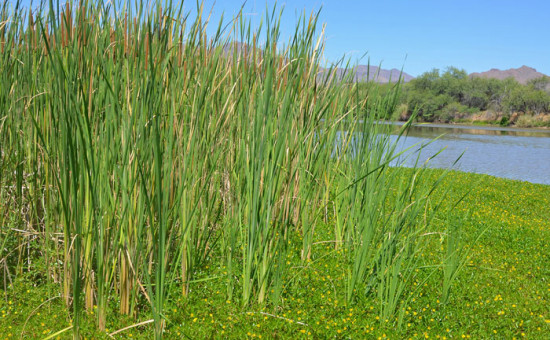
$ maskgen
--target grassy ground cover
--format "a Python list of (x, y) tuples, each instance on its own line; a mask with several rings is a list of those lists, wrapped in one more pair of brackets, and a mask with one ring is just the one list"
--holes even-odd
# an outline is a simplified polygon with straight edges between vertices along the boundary
[[(426, 280), (418, 278), (417, 287), (406, 309), (405, 321), (401, 329), (395, 329), (396, 319), (384, 320), (379, 318), (379, 300), (367, 297), (353, 305), (347, 305), (342, 289), (345, 284), (345, 265), (332, 244), (322, 242), (330, 238), (334, 222), (318, 224), (315, 235), (314, 256), (306, 264), (302, 264), (300, 252), (302, 241), (298, 235), (292, 238), (287, 260), (290, 268), (281, 303), (277, 305), (254, 305), (244, 308), (234, 301), (227, 300), (225, 282), (214, 277), (225, 276), (225, 267), (203, 266), (198, 276), (215, 279), (191, 284), (189, 298), (179, 297), (167, 301), (166, 316), (168, 321), (165, 333), (167, 338), (290, 338), (362, 338), (366, 337), (411, 338), (544, 338), (550, 331), (550, 257), (550, 186), (539, 185), (481, 175), (454, 172), (447, 177), (435, 196), (451, 188), (447, 203), (469, 191), (469, 195), (449, 214), (449, 206), (443, 207), (435, 218), (441, 221), (457, 220), (468, 260), (460, 272), (447, 304), (442, 303), (442, 268)], [(0, 304), (2, 338), (15, 338), (21, 335), (32, 338), (50, 335), (69, 326), (68, 313), (59, 297), (59, 286), (41, 284), (39, 265), (35, 272), (27, 273), (2, 291), (5, 297)], [(86, 313), (81, 334), (88, 338), (108, 338), (107, 333), (153, 318), (146, 310), (137, 317), (113, 317), (107, 320), (107, 331), (97, 332), (93, 310)], [(153, 334), (152, 323), (119, 332), (116, 338), (150, 338)], [(444, 244), (437, 239), (422, 257), (442, 257)], [(118, 300), (112, 299), (109, 308), (117, 309)], [(430, 176), (436, 178), (441, 170), (432, 170)], [(425, 273), (430, 275), (432, 268), (424, 268)]]

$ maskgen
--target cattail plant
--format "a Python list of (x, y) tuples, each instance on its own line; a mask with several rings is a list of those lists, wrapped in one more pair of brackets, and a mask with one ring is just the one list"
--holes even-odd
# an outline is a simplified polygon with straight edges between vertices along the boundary
[[(377, 121), (393, 109), (400, 88), (396, 86), (387, 96), (366, 104), (351, 76), (338, 77), (336, 64), (323, 69), (320, 64), (324, 48), (323, 31), (317, 30), (319, 13), (303, 14), (287, 42), (280, 39), (282, 11), (272, 8), (257, 28), (240, 14), (228, 21), (212, 23), (201, 7), (194, 19), (183, 11), (183, 6), (139, 3), (113, 6), (107, 2), (67, 2), (63, 7), (52, 1), (34, 12), (2, 5), (0, 27), (0, 226), (17, 224), (18, 228), (2, 230), (0, 244), (15, 237), (18, 245), (10, 254), (6, 273), (12, 276), (29, 269), (37, 257), (44, 257), (48, 279), (59, 285), (65, 304), (71, 312), (73, 335), (79, 337), (82, 312), (97, 307), (97, 328), (105, 331), (108, 312), (139, 316), (146, 304), (154, 316), (155, 336), (161, 339), (165, 325), (165, 303), (172, 294), (191, 295), (198, 271), (215, 261), (226, 267), (227, 298), (238, 298), (242, 306), (277, 304), (288, 281), (287, 256), (291, 235), (302, 237), (302, 261), (315, 259), (315, 227), (334, 216), (334, 243), (347, 259), (347, 299), (352, 304), (360, 289), (381, 299), (381, 315), (392, 315), (398, 307), (413, 271), (429, 219), (425, 215), (432, 186), (420, 184), (421, 168), (399, 183), (399, 169), (389, 168), (400, 154), (387, 126)], [(107, 307), (113, 298), (118, 304), (116, 313)], [(208, 25), (217, 25), (209, 37)]]

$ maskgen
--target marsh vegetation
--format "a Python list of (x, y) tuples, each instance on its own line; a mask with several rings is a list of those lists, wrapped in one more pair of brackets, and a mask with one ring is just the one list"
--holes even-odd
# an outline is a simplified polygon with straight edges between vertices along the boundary
[[(289, 41), (279, 41), (281, 13), (274, 7), (256, 28), (241, 15), (218, 23), (209, 22), (207, 11), (192, 17), (179, 5), (130, 5), (114, 8), (108, 2), (49, 4), (33, 12), (17, 5), (1, 9), (0, 114), (0, 263), (2, 269), (3, 319), (10, 320), (25, 310), (24, 325), (17, 328), (22, 336), (108, 336), (179, 337), (179, 332), (190, 335), (198, 308), (226, 310), (254, 313), (286, 322), (289, 318), (281, 314), (290, 299), (305, 299), (298, 295), (318, 265), (336, 264), (339, 272), (329, 298), (351, 310), (375, 310), (376, 318), (405, 333), (410, 306), (426, 282), (437, 278), (436, 294), (443, 303), (452, 302), (453, 284), (465, 262), (460, 222), (447, 223), (436, 217), (441, 206), (452, 208), (463, 196), (446, 196), (450, 188), (438, 188), (446, 173), (428, 171), (421, 164), (411, 169), (388, 166), (400, 155), (386, 125), (375, 123), (379, 116), (394, 110), (400, 89), (360, 96), (357, 85), (329, 77), (320, 83), (316, 77), (324, 44), (316, 13), (301, 16)], [(56, 318), (65, 320), (64, 327), (43, 330), (33, 322), (41, 313), (52, 315), (48, 322), (57, 326)], [(249, 325), (229, 330), (210, 313), (211, 323), (240, 336)], [(20, 295), (22, 286), (46, 296)], [(217, 25), (216, 35), (206, 36), (207, 25)], [(208, 308), (200, 302), (215, 301)]]

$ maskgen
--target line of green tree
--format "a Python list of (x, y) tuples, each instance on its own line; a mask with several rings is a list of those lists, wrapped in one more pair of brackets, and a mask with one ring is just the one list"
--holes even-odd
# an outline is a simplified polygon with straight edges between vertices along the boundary
[[(402, 85), (401, 95), (397, 99), (393, 118), (406, 119), (416, 112), (419, 121), (430, 122), (462, 122), (470, 120), (473, 115), (485, 112), (488, 122), (506, 125), (522, 121), (524, 126), (550, 126), (550, 119), (537, 119), (537, 116), (550, 114), (550, 77), (543, 77), (531, 80), (525, 85), (512, 78), (502, 80), (477, 77), (470, 77), (465, 70), (449, 66), (444, 72), (434, 69)], [(376, 89), (376, 93), (383, 95), (390, 92), (391, 88), (399, 85), (393, 84), (359, 84), (359, 91), (368, 96)]]

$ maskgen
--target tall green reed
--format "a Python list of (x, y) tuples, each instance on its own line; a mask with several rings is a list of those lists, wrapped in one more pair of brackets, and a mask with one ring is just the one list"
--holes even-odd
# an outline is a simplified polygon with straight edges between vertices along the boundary
[[(408, 180), (397, 181), (399, 170), (388, 167), (400, 154), (387, 126), (376, 121), (394, 107), (398, 86), (379, 102), (366, 104), (349, 75), (340, 79), (334, 65), (324, 70), (319, 66), (324, 47), (323, 32), (317, 30), (319, 13), (302, 14), (288, 42), (280, 41), (282, 13), (273, 7), (257, 29), (240, 14), (228, 22), (212, 23), (200, 8), (196, 17), (191, 19), (180, 4), (125, 3), (114, 7), (108, 2), (70, 2), (64, 5), (53, 1), (31, 13), (17, 5), (11, 11), (4, 6), (0, 28), (1, 56), (0, 130), (0, 195), (19, 201), (19, 207), (0, 214), (3, 230), (7, 220), (27, 228), (18, 237), (16, 269), (20, 272), (38, 256), (43, 256), (48, 279), (60, 284), (67, 305), (72, 311), (74, 337), (78, 337), (82, 310), (97, 307), (97, 328), (105, 330), (110, 300), (117, 299), (119, 313), (137, 316), (149, 309), (153, 316), (156, 338), (163, 337), (165, 300), (173, 294), (190, 295), (201, 268), (216, 260), (226, 266), (227, 297), (231, 299), (239, 292), (241, 305), (278, 303), (288, 277), (287, 253), (291, 234), (302, 237), (302, 260), (315, 258), (315, 228), (321, 219), (329, 220), (329, 208), (334, 208), (335, 228), (334, 242), (348, 257), (347, 299), (351, 303), (360, 287), (379, 294), (383, 315), (393, 315), (409, 282), (428, 219), (425, 215), (431, 187), (419, 185), (420, 168)], [(2, 231), (2, 238), (14, 237), (10, 228)], [(216, 24), (213, 36), (207, 36), (208, 26)], [(22, 207), (29, 213), (13, 217)], [(397, 183), (397, 193), (389, 190)]]
[[(334, 178), (337, 188), (337, 193), (334, 199), (335, 217), (335, 238), (337, 247), (342, 246), (348, 259), (346, 296), (349, 304), (361, 296), (374, 295), (379, 301), (380, 315), (385, 321), (394, 316), (400, 306), (407, 303), (405, 292), (410, 290), (415, 274), (422, 265), (419, 261), (422, 251), (426, 248), (431, 220), (435, 211), (430, 202), (430, 196), (437, 186), (437, 183), (424, 183), (422, 179), (425, 168), (417, 163), (407, 176), (400, 175), (407, 170), (393, 166), (401, 164), (403, 158), (409, 157), (410, 148), (404, 150), (399, 148), (411, 121), (403, 127), (396, 135), (392, 135), (393, 126), (379, 122), (377, 117), (384, 117), (394, 109), (398, 92), (392, 91), (385, 95), (367, 94), (367, 100), (354, 110), (362, 112), (354, 114), (351, 122), (341, 134), (337, 146), (338, 162), (341, 162), (340, 171)], [(420, 151), (424, 146), (418, 146)]]

